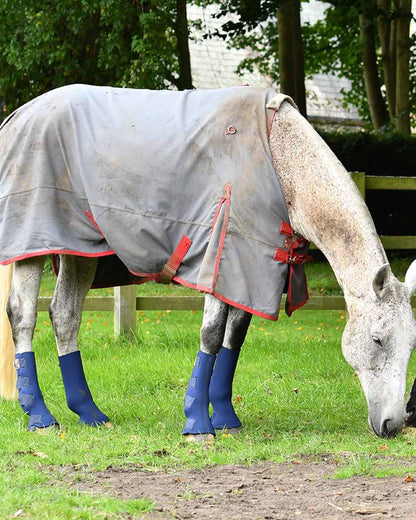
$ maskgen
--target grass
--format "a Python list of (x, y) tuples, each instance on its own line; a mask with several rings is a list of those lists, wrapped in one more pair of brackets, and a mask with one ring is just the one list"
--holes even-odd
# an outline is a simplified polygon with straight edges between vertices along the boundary
[[(335, 276), (331, 268), (327, 262), (317, 260), (305, 265), (305, 270), (308, 281), (308, 291), (311, 296), (322, 295), (343, 295)], [(194, 296), (196, 292), (189, 288), (183, 286), (158, 284), (150, 282), (137, 287), (137, 294), (142, 296), (153, 295), (190, 295)], [(41, 292), (42, 296), (51, 296), (54, 290), (56, 279), (53, 273), (50, 262), (46, 267), (46, 276), (43, 277)], [(391, 266), (393, 272), (399, 280), (403, 281), (407, 269), (411, 262), (410, 258), (391, 258)], [(113, 294), (113, 288), (97, 289), (90, 291), (89, 295), (100, 295), (104, 296)]]
[[(335, 477), (341, 478), (356, 475), (416, 474), (415, 439), (409, 431), (393, 439), (379, 439), (368, 430), (366, 404), (357, 378), (341, 356), (340, 341), (346, 317), (341, 311), (300, 311), (290, 319), (282, 315), (278, 324), (254, 317), (240, 360), (234, 386), (235, 407), (245, 426), (237, 438), (219, 434), (214, 447), (191, 446), (182, 440), (181, 431), (184, 423), (183, 398), (199, 343), (199, 328), (203, 313), (193, 311), (138, 312), (138, 314), (138, 333), (134, 342), (113, 338), (112, 313), (84, 313), (80, 342), (86, 374), (97, 405), (112, 418), (113, 429), (80, 427), (75, 415), (67, 409), (57, 361), (52, 328), (47, 313), (39, 313), (34, 345), (41, 384), (47, 404), (61, 425), (61, 429), (35, 433), (26, 432), (27, 419), (16, 402), (1, 402), (0, 415), (0, 518), (11, 518), (18, 513), (20, 518), (95, 519), (139, 518), (154, 506), (147, 501), (123, 501), (104, 495), (89, 495), (68, 484), (66, 469), (76, 470), (73, 475), (84, 476), (111, 466), (135, 466), (151, 471), (170, 468), (201, 467), (217, 464), (250, 464), (263, 460), (281, 462), (302, 458), (317, 459), (330, 455), (340, 461)], [(332, 290), (334, 280), (328, 269), (317, 282), (314, 290)], [(408, 374), (416, 374), (416, 365), (413, 359)], [(50, 278), (41, 290), (47, 295)]]

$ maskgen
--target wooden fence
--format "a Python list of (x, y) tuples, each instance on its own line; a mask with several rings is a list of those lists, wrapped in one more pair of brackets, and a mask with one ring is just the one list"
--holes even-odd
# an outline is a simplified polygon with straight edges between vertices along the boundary
[[(126, 286), (114, 288), (114, 297), (89, 297), (85, 299), (84, 310), (95, 311), (114, 311), (114, 328), (115, 334), (123, 333), (129, 335), (136, 330), (136, 310), (203, 310), (204, 299), (203, 295), (189, 296), (158, 296), (136, 297), (136, 286)], [(416, 177), (368, 176), (360, 172), (352, 172), (352, 176), (364, 198), (367, 190), (416, 190)], [(345, 302), (343, 296), (313, 296), (302, 309), (307, 310), (345, 310)], [(385, 249), (398, 249), (405, 250), (416, 249), (416, 236), (390, 236), (380, 235), (381, 240)], [(38, 301), (38, 310), (48, 310), (51, 298), (40, 297)], [(413, 307), (416, 307), (416, 296), (412, 301)]]

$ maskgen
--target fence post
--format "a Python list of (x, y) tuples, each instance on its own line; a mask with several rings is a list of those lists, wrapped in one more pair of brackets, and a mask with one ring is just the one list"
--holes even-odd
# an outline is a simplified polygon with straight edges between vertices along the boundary
[(126, 285), (128, 286), (116, 287), (114, 289), (114, 331), (115, 335), (123, 334), (131, 338), (133, 337), (136, 332), (136, 289), (135, 285)]
[(357, 186), (364, 200), (365, 200), (366, 184), (365, 173), (363, 172), (351, 172), (352, 179), (353, 179)]

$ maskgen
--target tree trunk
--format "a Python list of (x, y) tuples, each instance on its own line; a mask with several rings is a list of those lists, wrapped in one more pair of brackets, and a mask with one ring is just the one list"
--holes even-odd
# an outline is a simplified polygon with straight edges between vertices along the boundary
[(89, 18), (85, 20), (83, 28), (83, 60), (84, 66), (81, 72), (81, 81), (84, 83), (89, 83), (94, 84), (100, 81), (98, 77), (98, 64), (99, 48), (100, 26), (101, 11), (97, 10), (89, 16)]
[(177, 43), (177, 48), (179, 67), (179, 77), (176, 83), (179, 90), (191, 89), (193, 88), (192, 79), (189, 46), (189, 36), (187, 16), (186, 5), (187, 7), (187, 0), (176, 0), (176, 11), (175, 32)]
[(284, 0), (280, 5), (278, 12), (279, 54), (279, 62), (280, 90), (293, 98), (298, 106), (301, 113), (306, 117), (306, 99), (304, 81), (304, 68), (300, 16), (300, 0)]
[(374, 27), (371, 19), (365, 14), (360, 14), (359, 20), (360, 28), (360, 34), (362, 42), (362, 53), (363, 61), (365, 86), (370, 110), (371, 118), (374, 129), (377, 130), (388, 123), (389, 119), (387, 109), (383, 98), (381, 92), (378, 74), (376, 50), (375, 46)]
[(396, 92), (397, 58), (396, 54), (397, 38), (397, 20), (392, 18), (390, 30), (389, 48), (390, 62), (390, 66), (392, 73), (392, 77), (390, 97), (392, 110), (392, 116), (396, 117)]
[(411, 0), (400, 0), (399, 5), (397, 23), (396, 68), (397, 72), (396, 77), (396, 128), (400, 133), (410, 134), (410, 82), (409, 78), (410, 74), (410, 23), (412, 15), (411, 12)]
[(386, 90), (386, 95), (390, 119), (393, 120), (396, 112), (396, 73), (395, 42), (396, 26), (395, 21), (391, 16), (391, 0), (377, 0), (378, 16), (377, 20), (378, 30), (381, 48), (381, 52), (383, 68), (384, 82)]
[(304, 77), (305, 79), (304, 66), (303, 49), (301, 28), (300, 5), (300, 0), (293, 0), (293, 47), (294, 61), (295, 83), (295, 101), (301, 113), (305, 118), (307, 116), (305, 84)]

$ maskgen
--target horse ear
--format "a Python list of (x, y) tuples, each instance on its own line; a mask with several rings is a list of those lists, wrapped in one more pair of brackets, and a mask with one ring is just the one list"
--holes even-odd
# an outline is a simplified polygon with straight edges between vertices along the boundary
[(372, 284), (374, 292), (378, 298), (381, 298), (386, 289), (390, 283), (392, 273), (390, 267), (391, 266), (387, 263), (380, 267), (375, 276)]
[(416, 289), (416, 260), (414, 260), (409, 267), (406, 273), (405, 278), (405, 283), (408, 287), (410, 291), (410, 294), (413, 295)]

